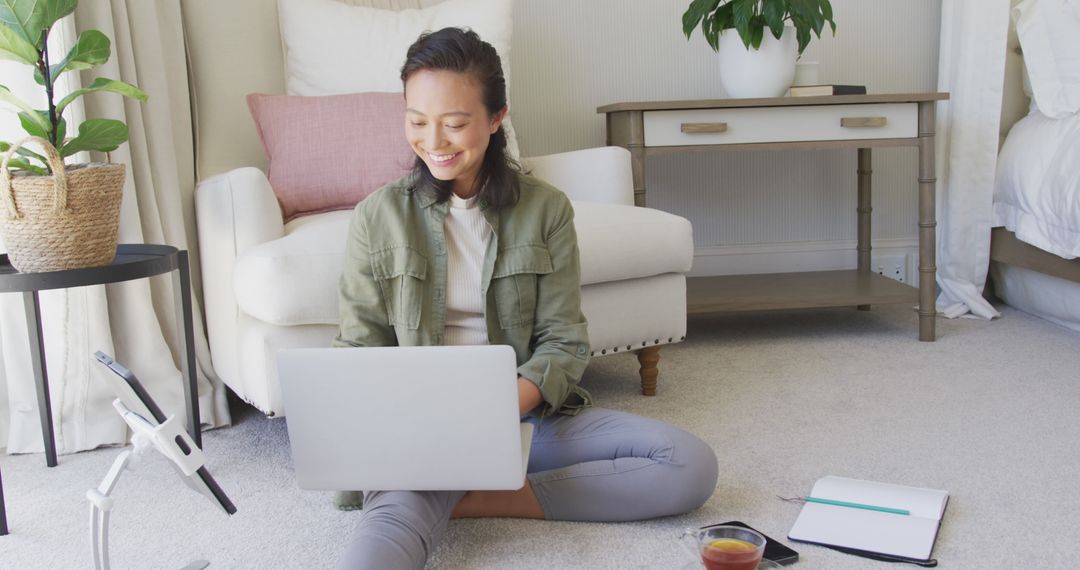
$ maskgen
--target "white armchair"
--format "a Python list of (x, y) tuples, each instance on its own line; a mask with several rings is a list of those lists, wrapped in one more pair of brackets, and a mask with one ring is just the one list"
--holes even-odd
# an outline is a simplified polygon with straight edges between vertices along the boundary
[[(277, 349), (328, 345), (337, 332), (337, 286), (343, 260), (350, 210), (304, 216), (285, 223), (263, 169), (265, 160), (243, 101), (249, 92), (284, 92), (281, 52), (273, 3), (262, 0), (236, 0), (226, 3), (185, 3), (184, 8), (194, 92), (200, 173), (205, 176), (196, 188), (196, 210), (206, 324), (213, 363), (218, 375), (236, 394), (270, 416), (284, 413), (273, 355)], [(582, 299), (594, 357), (635, 351), (641, 364), (642, 393), (655, 394), (660, 345), (682, 341), (686, 330), (686, 273), (692, 264), (693, 248), (690, 222), (680, 217), (633, 205), (630, 154), (624, 148), (604, 147), (523, 160), (532, 173), (562, 189), (573, 200), (582, 266)], [(243, 46), (225, 28), (241, 18), (246, 21)]]

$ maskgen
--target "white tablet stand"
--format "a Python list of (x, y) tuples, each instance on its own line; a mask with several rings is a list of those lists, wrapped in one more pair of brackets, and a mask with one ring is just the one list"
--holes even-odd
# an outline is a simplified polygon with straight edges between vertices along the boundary
[[(109, 570), (108, 535), (109, 515), (115, 501), (110, 495), (114, 489), (122, 472), (135, 459), (152, 446), (172, 461), (174, 465), (184, 476), (184, 481), (190, 485), (190, 479), (205, 462), (203, 453), (173, 415), (159, 425), (155, 425), (129, 409), (120, 399), (115, 399), (113, 405), (133, 431), (133, 449), (126, 449), (121, 452), (98, 487), (87, 492), (87, 497), (90, 502), (92, 545), (95, 568), (101, 570)], [(182, 570), (198, 570), (209, 566), (209, 562), (201, 559), (184, 566)], [(187, 454), (181, 447), (180, 440), (188, 448)]]

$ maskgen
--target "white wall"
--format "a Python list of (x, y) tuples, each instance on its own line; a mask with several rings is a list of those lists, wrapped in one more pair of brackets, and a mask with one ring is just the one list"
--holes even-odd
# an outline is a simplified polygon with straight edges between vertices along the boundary
[[(714, 54), (696, 30), (689, 43), (681, 33), (681, 15), (690, 0), (517, 0), (515, 6), (511, 98), (514, 121), (524, 156), (604, 145), (604, 119), (595, 108), (613, 102), (718, 98), (720, 89)], [(855, 151), (760, 151), (733, 153), (698, 153), (649, 158), (646, 172), (649, 205), (688, 217), (694, 225), (697, 253), (694, 274), (750, 273), (855, 267)], [(818, 61), (821, 82), (865, 84), (871, 93), (935, 91), (936, 82), (940, 0), (833, 0), (838, 35), (812, 41), (802, 60)], [(915, 149), (874, 149), (873, 238), (877, 253), (915, 252), (917, 229), (917, 155)]]

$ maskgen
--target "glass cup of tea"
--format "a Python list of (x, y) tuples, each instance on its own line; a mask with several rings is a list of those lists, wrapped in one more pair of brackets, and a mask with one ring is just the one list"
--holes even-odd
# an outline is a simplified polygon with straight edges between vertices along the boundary
[(693, 555), (698, 558), (707, 570), (756, 570), (761, 562), (766, 542), (764, 536), (753, 530), (737, 526), (720, 525), (698, 529), (686, 529), (680, 540)]

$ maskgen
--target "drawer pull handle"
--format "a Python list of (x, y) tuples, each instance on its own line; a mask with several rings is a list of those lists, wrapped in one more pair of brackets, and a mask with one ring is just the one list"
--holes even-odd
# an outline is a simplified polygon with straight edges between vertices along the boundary
[(681, 123), (681, 132), (686, 133), (722, 133), (726, 132), (728, 127), (726, 123)]
[(882, 116), (877, 117), (847, 117), (841, 118), (841, 126), (844, 127), (856, 128), (871, 127), (883, 127), (887, 125), (887, 118)]

